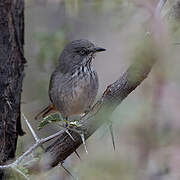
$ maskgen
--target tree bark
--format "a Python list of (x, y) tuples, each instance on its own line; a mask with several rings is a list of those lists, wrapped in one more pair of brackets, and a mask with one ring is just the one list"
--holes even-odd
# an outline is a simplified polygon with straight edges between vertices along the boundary
[[(5, 163), (9, 160), (15, 157), (16, 147), (18, 135), (23, 135), (24, 133), (21, 127), (21, 121), (20, 106), (21, 102), (22, 82), (24, 75), (24, 65), (26, 61), (24, 57), (23, 47), (24, 43), (24, 0), (0, 0), (0, 163), (1, 165)], [(0, 179), (4, 178), (4, 172), (1, 172)]]

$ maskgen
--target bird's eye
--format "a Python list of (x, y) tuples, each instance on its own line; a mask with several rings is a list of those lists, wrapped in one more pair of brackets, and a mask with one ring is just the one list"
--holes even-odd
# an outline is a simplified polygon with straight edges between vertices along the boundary
[(83, 55), (87, 54), (86, 53), (86, 51), (87, 50), (84, 49), (80, 50), (80, 54)]

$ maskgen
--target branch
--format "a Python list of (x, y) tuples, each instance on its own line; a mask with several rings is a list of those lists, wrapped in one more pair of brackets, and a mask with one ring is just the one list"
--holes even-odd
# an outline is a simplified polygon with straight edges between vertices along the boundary
[[(152, 67), (157, 60), (157, 57), (152, 57), (152, 55), (157, 53), (151, 52), (150, 54), (146, 50), (151, 51), (152, 47), (148, 47), (151, 49), (145, 49), (145, 56), (147, 57), (146, 61), (136, 62), (132, 65), (129, 68), (116, 82), (108, 86), (106, 90), (101, 98), (93, 107), (89, 113), (80, 120), (81, 128), (85, 133), (85, 139), (91, 136), (99, 127), (105, 123), (115, 109), (133, 90), (142, 83), (143, 80), (147, 78), (147, 76), (151, 70)], [(57, 140), (49, 146), (46, 150), (46, 155), (50, 155), (50, 159), (45, 163), (48, 163), (44, 166), (48, 169), (55, 166), (59, 163), (62, 162), (78, 148), (82, 143), (81, 138), (74, 130), (71, 134), (75, 141), (72, 140), (66, 133), (62, 132)], [(32, 166), (30, 169), (35, 170)], [(37, 164), (36, 167), (37, 170)]]
[(61, 134), (62, 134), (63, 130), (60, 131), (52, 135), (45, 138), (39, 139), (29, 122), (28, 120), (22, 112), (23, 118), (24, 118), (26, 123), (32, 134), (36, 142), (33, 146), (32, 146), (24, 153), (18, 158), (13, 162), (11, 164), (5, 165), (0, 166), (0, 169), (12, 169), (16, 171), (22, 175), (25, 179), (29, 179), (18, 167), (18, 166), (23, 159), (33, 152), (33, 151), (46, 142), (53, 139)]
[[(85, 131), (85, 139), (91, 136), (102, 124), (106, 123), (117, 106), (138, 86), (146, 79), (154, 64), (158, 59), (158, 53), (156, 52), (156, 48), (157, 44), (152, 41), (153, 38), (146, 38), (141, 54), (142, 55), (138, 54), (136, 58), (137, 59), (119, 79), (115, 82), (107, 87), (107, 88), (100, 99), (92, 108), (90, 112), (80, 119), (80, 124), (82, 125), (79, 129)], [(81, 138), (77, 132), (71, 130), (71, 135), (70, 137), (64, 130), (62, 130), (52, 135), (45, 138), (40, 139), (36, 134), (25, 115), (22, 112), (22, 115), (35, 140), (36, 143), (29, 148), (29, 149), (13, 162), (11, 164), (0, 166), (0, 169), (13, 169), (23, 176), (25, 179), (29, 179), (18, 167), (21, 161), (30, 154), (37, 148), (46, 142), (59, 136), (59, 138), (46, 149), (45, 157), (50, 156), (49, 161), (44, 161), (47, 163), (42, 165), (44, 169), (48, 169), (53, 167), (61, 163), (79, 147), (82, 143)], [(155, 12), (158, 16), (160, 12), (166, 1), (167, 0), (160, 0)], [(35, 168), (39, 167), (40, 162), (44, 160), (44, 155), (41, 160), (34, 165), (28, 168), (32, 171), (34, 167)], [(162, 36), (159, 33), (158, 36)]]
[[(84, 132), (85, 138), (86, 139), (92, 135), (96, 130), (106, 122), (107, 122), (110, 117), (112, 113), (119, 104), (137, 87), (146, 79), (154, 64), (158, 59), (158, 55), (157, 51), (159, 48), (159, 44), (155, 41), (156, 37), (161, 37), (162, 35), (161, 31), (153, 32), (153, 23), (151, 31), (151, 37), (146, 38), (143, 45), (143, 48), (139, 54), (135, 57), (135, 61), (127, 70), (117, 81), (110, 85), (109, 85), (100, 99), (92, 108), (90, 112), (80, 119), (81, 128)], [(81, 138), (77, 132), (71, 131), (71, 135), (73, 136), (74, 142), (67, 133), (63, 132), (59, 135), (58, 139), (46, 148), (46, 152), (44, 156), (37, 162), (32, 166), (28, 168), (33, 171), (46, 170), (51, 168), (57, 165), (62, 162), (76, 150), (82, 143)], [(152, 21), (156, 21), (156, 18), (159, 15), (162, 8), (166, 1), (160, 0), (158, 5), (154, 12), (156, 17)], [(43, 157), (48, 157), (46, 156), (51, 157), (45, 162)], [(41, 161), (44, 163), (42, 168), (40, 167)]]
[[(119, 104), (138, 86), (142, 83), (144, 79), (146, 79), (154, 64), (158, 58), (158, 54), (155, 50), (156, 46), (151, 38), (146, 38), (145, 43), (143, 47), (142, 54), (137, 54), (136, 60), (120, 78), (115, 82), (107, 87), (107, 88), (100, 99), (92, 108), (90, 112), (80, 119), (81, 128), (79, 129), (84, 131), (85, 139), (89, 137), (102, 125), (107, 122), (110, 117), (112, 113)], [(12, 163), (7, 165), (0, 166), (0, 169), (4, 169), (11, 168), (21, 174), (25, 179), (29, 179), (18, 167), (19, 163), (24, 159), (36, 149), (44, 143), (58, 136), (60, 137), (46, 149), (45, 156), (42, 157), (40, 161), (36, 162), (33, 166), (29, 167), (28, 166), (29, 170), (34, 170), (39, 171), (38, 167), (42, 168), (40, 167), (41, 161), (47, 164), (43, 164), (43, 169), (48, 169), (53, 167), (61, 163), (70, 155), (82, 144), (81, 137), (75, 131), (71, 131), (71, 135), (74, 140), (63, 130), (60, 131), (52, 135), (45, 138), (39, 139), (35, 132), (31, 126), (27, 118), (22, 114), (28, 127), (30, 130), (34, 138), (36, 143), (32, 146), (23, 154), (16, 160)], [(161, 10), (162, 6), (161, 2), (166, 2), (161, 0), (160, 1), (156, 9), (156, 13)], [(49, 161), (45, 161), (44, 162), (44, 157), (50, 156)]]

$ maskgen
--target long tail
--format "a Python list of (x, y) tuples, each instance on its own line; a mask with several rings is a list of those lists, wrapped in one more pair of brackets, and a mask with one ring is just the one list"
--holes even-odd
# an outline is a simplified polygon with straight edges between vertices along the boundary
[(39, 113), (35, 116), (35, 118), (36, 120), (42, 118), (43, 118), (52, 113), (57, 112), (57, 110), (54, 104), (51, 104), (45, 108)]

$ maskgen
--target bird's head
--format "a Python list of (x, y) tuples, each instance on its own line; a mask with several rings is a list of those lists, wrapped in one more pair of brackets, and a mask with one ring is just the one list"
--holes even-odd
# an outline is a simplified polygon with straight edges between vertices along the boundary
[(59, 59), (59, 66), (62, 72), (67, 72), (72, 71), (72, 70), (88, 63), (91, 63), (91, 61), (96, 53), (101, 52), (106, 50), (106, 49), (99, 47), (95, 46), (94, 44), (89, 41), (84, 39), (79, 39), (81, 40), (75, 40), (69, 43), (64, 49)]

